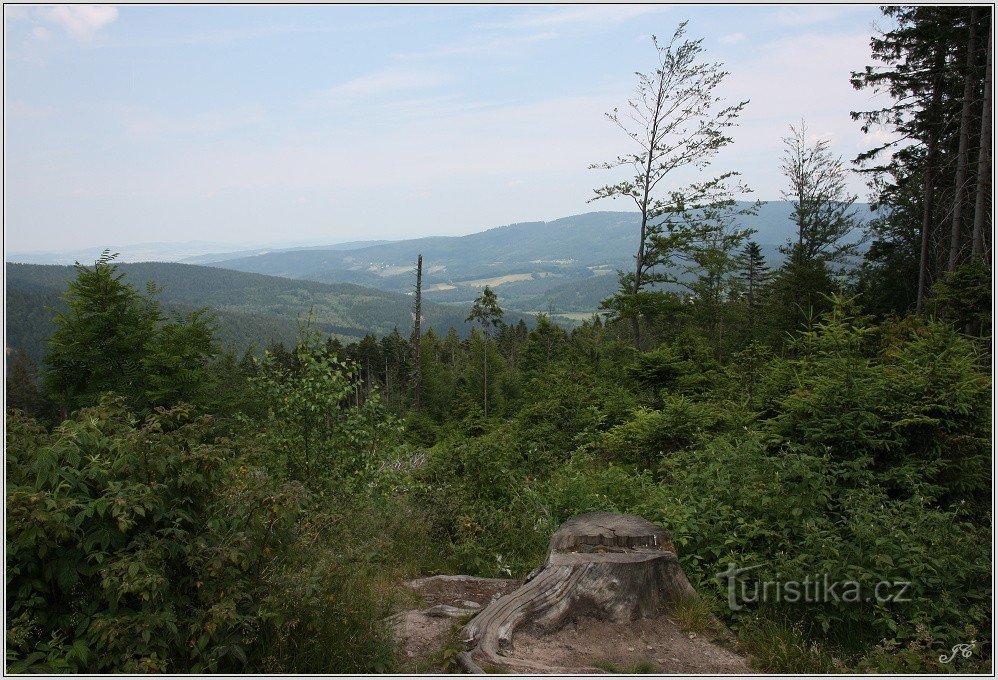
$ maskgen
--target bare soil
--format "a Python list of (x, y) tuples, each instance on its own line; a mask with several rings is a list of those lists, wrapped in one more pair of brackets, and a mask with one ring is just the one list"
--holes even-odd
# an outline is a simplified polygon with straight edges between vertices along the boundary
[[(514, 637), (515, 655), (530, 665), (513, 662), (506, 668), (484, 668), (490, 672), (518, 672), (587, 673), (616, 672), (629, 673), (639, 669), (645, 672), (695, 674), (744, 674), (753, 672), (746, 659), (704, 634), (684, 631), (674, 620), (665, 616), (620, 624), (581, 618), (552, 634), (538, 635), (528, 630), (519, 633)], [(474, 613), (522, 584), (520, 580), (486, 579), (467, 576), (434, 576), (410, 581), (404, 584), (421, 601), (418, 608), (400, 612), (391, 618), (407, 667), (424, 673), (457, 672), (456, 668), (440, 665), (441, 651), (455, 644), (457, 631)]]
[(520, 580), (489, 579), (466, 576), (432, 576), (413, 580), (404, 584), (407, 589), (413, 592), (420, 603), (420, 608), (402, 611), (392, 617), (391, 621), (396, 639), (400, 643), (405, 664), (424, 672), (448, 672), (434, 662), (433, 658), (449, 643), (455, 628), (463, 625), (462, 617), (440, 615), (431, 610), (442, 605), (466, 611), (468, 617), (499, 597), (514, 590), (522, 584)]
[(687, 674), (741, 674), (753, 672), (744, 658), (714, 642), (702, 634), (684, 631), (672, 620), (666, 617), (642, 619), (625, 624), (616, 624), (583, 617), (552, 634), (538, 637), (525, 632), (515, 636), (514, 643), (517, 657), (549, 666), (584, 672), (614, 669), (629, 674), (640, 664), (645, 666), (644, 672)]

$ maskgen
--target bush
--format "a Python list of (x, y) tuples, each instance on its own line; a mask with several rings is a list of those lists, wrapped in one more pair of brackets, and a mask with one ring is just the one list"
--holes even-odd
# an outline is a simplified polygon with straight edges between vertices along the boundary
[(187, 407), (159, 411), (137, 426), (119, 401), (109, 400), (61, 424), (52, 436), (39, 436), (32, 426), (12, 416), (8, 455), (7, 585), (11, 606), (8, 612), (18, 647), (8, 650), (9, 670), (156, 672), (237, 670), (244, 666), (267, 590), (262, 574), (271, 567), (305, 497), (300, 486), (275, 484), (262, 473), (233, 464), (233, 452), (206, 440), (207, 418), (192, 419)]
[(189, 406), (160, 409), (138, 424), (119, 400), (108, 399), (64, 422), (50, 436), (31, 421), (15, 414), (8, 417), (7, 572), (8, 615), (7, 658), (9, 672), (248, 672), (278, 669), (323, 672), (368, 671), (388, 668), (392, 658), (390, 643), (380, 621), (388, 609), (372, 589), (373, 579), (341, 559), (336, 519), (314, 507), (314, 497), (298, 482), (280, 482), (248, 461), (260, 457), (228, 442), (212, 440), (210, 417), (194, 417)]
[(593, 446), (605, 460), (637, 466), (641, 469), (656, 470), (663, 457), (699, 443), (705, 438), (709, 430), (715, 426), (719, 419), (709, 406), (693, 402), (684, 396), (664, 395), (662, 410), (640, 408), (634, 412), (631, 420), (616, 426), (597, 438)]

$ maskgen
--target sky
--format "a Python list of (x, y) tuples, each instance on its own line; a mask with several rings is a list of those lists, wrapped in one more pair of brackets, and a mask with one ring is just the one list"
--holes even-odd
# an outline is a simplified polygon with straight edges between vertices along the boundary
[[(238, 245), (306, 244), (464, 234), (515, 222), (549, 220), (593, 210), (633, 210), (622, 201), (590, 201), (596, 188), (615, 179), (614, 174), (588, 168), (630, 150), (629, 139), (603, 116), (633, 97), (637, 71), (652, 71), (657, 60), (650, 36), (668, 38), (685, 19), (689, 38), (702, 38), (705, 57), (730, 72), (717, 91), (726, 101), (750, 100), (711, 171), (738, 171), (756, 199), (778, 200), (785, 185), (778, 161), (789, 124), (805, 120), (811, 136), (830, 140), (832, 150), (848, 161), (884, 138), (879, 130), (865, 136), (848, 113), (877, 105), (870, 92), (852, 90), (848, 75), (870, 63), (869, 41), (881, 16), (875, 5), (727, 6), (612, 5), (530, 6), (6, 6), (4, 14), (4, 238), (6, 251), (49, 251), (144, 242), (201, 240)], [(849, 178), (862, 201), (867, 192), (859, 176)]]

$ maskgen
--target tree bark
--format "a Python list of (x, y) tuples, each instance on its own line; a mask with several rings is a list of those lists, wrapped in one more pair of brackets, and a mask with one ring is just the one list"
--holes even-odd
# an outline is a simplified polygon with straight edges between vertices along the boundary
[[(635, 306), (632, 307), (633, 315), (631, 319), (632, 335), (632, 341), (635, 349), (640, 350), (640, 323), (638, 313), (636, 308), (637, 296), (641, 288), (641, 282), (644, 264), (644, 253), (645, 241), (647, 237), (647, 211), (646, 207), (642, 209), (642, 216), (640, 228), (640, 237), (639, 246), (636, 257), (636, 268), (633, 288), (632, 290)], [(646, 195), (645, 202), (647, 202), (647, 190), (644, 195)], [(650, 150), (649, 152), (649, 163), (650, 161)]]
[(420, 254), (417, 261), (417, 273), (414, 312), (413, 351), (414, 367), (413, 365), (413, 410), (419, 412), (421, 405), (421, 295), (422, 271), (422, 255)]
[(975, 208), (972, 238), (972, 255), (981, 257), (984, 252), (983, 232), (991, 227), (986, 205), (989, 195), (991, 166), (992, 84), (993, 46), (993, 26), (990, 20), (983, 97), (983, 107), (978, 157)]
[[(635, 302), (642, 285), (642, 277), (644, 268), (645, 248), (647, 236), (649, 207), (651, 200), (652, 169), (658, 137), (659, 126), (665, 92), (665, 79), (659, 75), (656, 102), (652, 112), (652, 125), (648, 139), (648, 146), (645, 161), (643, 191), (639, 206), (641, 211), (640, 239), (636, 260), (636, 267), (633, 291)], [(640, 321), (636, 308), (632, 321), (632, 328), (633, 342), (635, 349), (640, 350)]]
[(488, 418), (488, 342), (489, 338), (487, 329), (483, 329), (483, 348), (483, 359), (484, 367), (483, 371), (484, 379), (484, 394), (483, 398), (484, 408), (484, 417)]
[(916, 314), (922, 314), (928, 287), (929, 263), (929, 245), (934, 205), (934, 188), (935, 162), (938, 140), (938, 114), (941, 97), (940, 83), (944, 60), (943, 47), (940, 45), (936, 47), (932, 85), (929, 122), (930, 128), (924, 174), (923, 209), (919, 266), (919, 277), (916, 307)]
[(966, 66), (960, 123), (959, 142), (952, 217), (950, 248), (947, 271), (952, 272), (958, 267), (963, 243), (963, 211), (969, 162), (970, 126), (971, 109), (974, 85), (974, 65), (976, 49), (976, 31), (977, 9), (973, 7), (970, 14), (969, 36), (967, 46)]
[(670, 610), (676, 602), (697, 596), (679, 564), (670, 535), (665, 530), (638, 516), (598, 512), (578, 516), (563, 524), (552, 537), (545, 564), (529, 576), (522, 587), (490, 604), (465, 626), (462, 637), (473, 655), (478, 654), (484, 663), (521, 665), (530, 663), (514, 657), (514, 637), (519, 630), (544, 634), (556, 631), (574, 619), (583, 616), (622, 623), (642, 618), (653, 618)]

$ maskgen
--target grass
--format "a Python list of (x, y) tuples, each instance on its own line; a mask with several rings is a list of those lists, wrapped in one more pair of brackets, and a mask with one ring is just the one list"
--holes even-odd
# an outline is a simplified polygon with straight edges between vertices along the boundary
[(742, 652), (751, 657), (752, 664), (759, 670), (769, 673), (802, 674), (822, 674), (840, 672), (845, 670), (832, 654), (815, 642), (806, 639), (799, 627), (788, 625), (768, 617), (759, 617), (739, 630), (739, 641)]
[(718, 632), (718, 623), (708, 602), (698, 597), (684, 598), (674, 606), (671, 616), (681, 629), (687, 632), (694, 632), (700, 634)]

